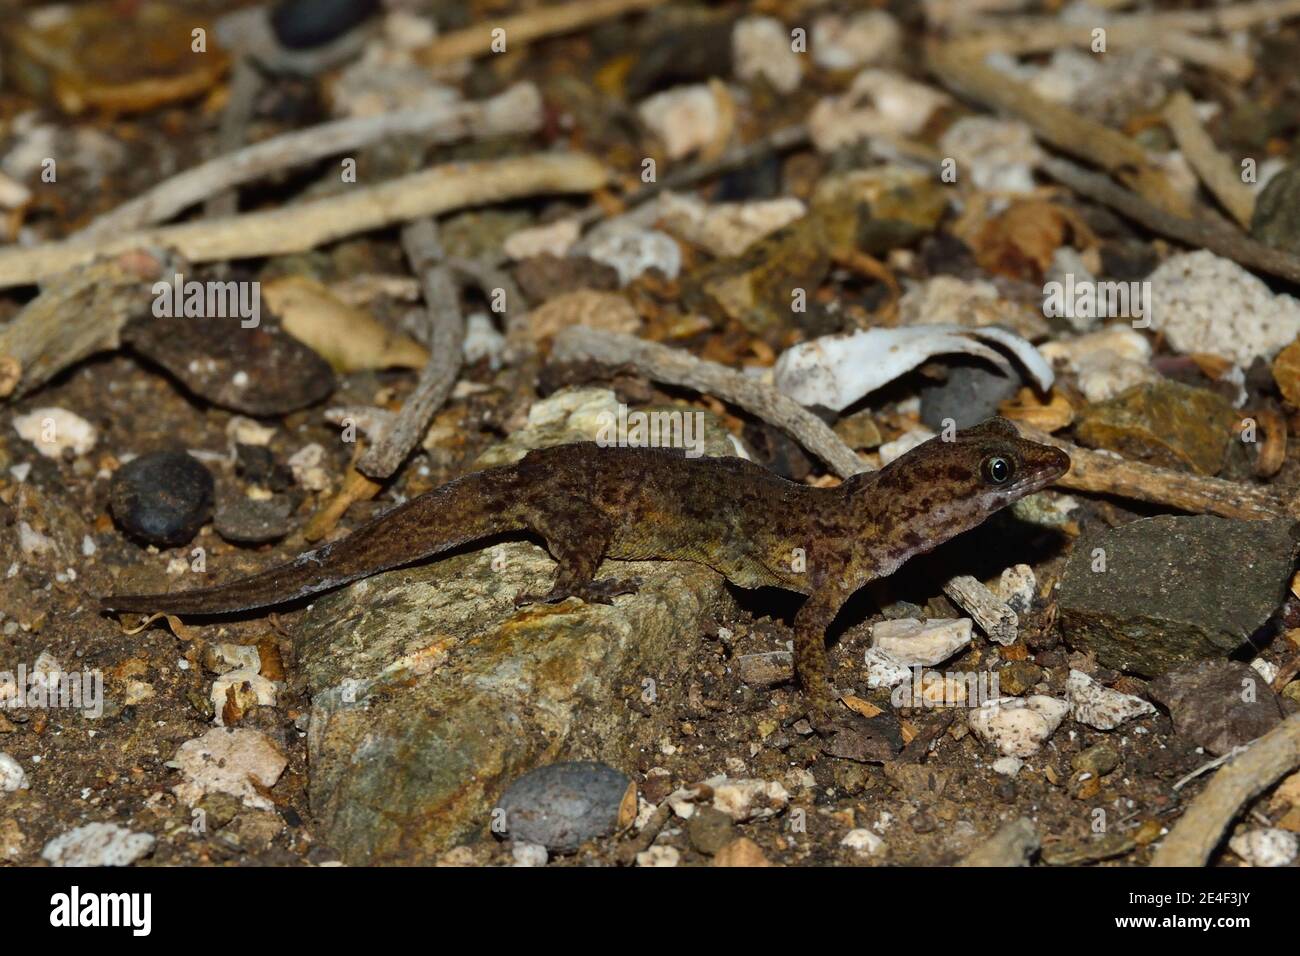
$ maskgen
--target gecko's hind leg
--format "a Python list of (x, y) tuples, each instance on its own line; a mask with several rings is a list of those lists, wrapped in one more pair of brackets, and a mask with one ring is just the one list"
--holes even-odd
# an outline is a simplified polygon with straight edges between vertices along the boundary
[(594, 510), (584, 515), (573, 511), (534, 518), (533, 529), (545, 538), (548, 549), (559, 565), (553, 585), (545, 594), (521, 593), (514, 598), (516, 606), (532, 603), (556, 603), (575, 596), (587, 603), (612, 604), (614, 595), (636, 592), (641, 583), (639, 578), (593, 580), (613, 532), (604, 516)]

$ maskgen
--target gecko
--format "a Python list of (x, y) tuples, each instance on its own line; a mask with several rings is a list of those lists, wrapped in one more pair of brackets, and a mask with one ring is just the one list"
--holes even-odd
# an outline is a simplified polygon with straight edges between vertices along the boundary
[(517, 463), (470, 473), (393, 508), (348, 535), (271, 569), (225, 584), (171, 593), (108, 596), (100, 601), (103, 611), (162, 612), (185, 616), (235, 613), (279, 605), (487, 539), (519, 533), (539, 536), (558, 566), (552, 587), (544, 593), (517, 595), (515, 605), (573, 599), (610, 604), (616, 595), (636, 590), (637, 579), (595, 577), (603, 560), (683, 560), (705, 565), (742, 588), (778, 586), (807, 596), (794, 618), (794, 664), (814, 728), (833, 725), (834, 692), (824, 636), (844, 603), (865, 584), (890, 575), (911, 557), (930, 551), (1017, 500), (1050, 484), (1070, 468), (1069, 456), (1057, 448), (1023, 439), (1009, 420), (994, 418), (956, 433), (952, 440), (930, 438), (877, 471), (864, 471), (831, 488), (790, 482), (756, 463), (739, 457), (687, 457), (681, 450), (572, 443), (531, 451)]

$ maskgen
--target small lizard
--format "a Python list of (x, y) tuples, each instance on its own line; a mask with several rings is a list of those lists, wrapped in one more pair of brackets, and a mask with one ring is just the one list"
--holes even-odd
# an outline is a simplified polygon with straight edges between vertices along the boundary
[(637, 580), (594, 579), (601, 560), (688, 560), (708, 566), (741, 587), (777, 586), (808, 595), (794, 621), (795, 667), (816, 725), (829, 725), (834, 696), (824, 634), (847, 599), (867, 582), (888, 576), (912, 556), (929, 551), (1015, 501), (1046, 486), (1069, 469), (1069, 457), (1056, 448), (1023, 439), (1007, 420), (993, 418), (946, 441), (936, 438), (923, 443), (880, 470), (859, 474), (830, 489), (793, 483), (741, 458), (688, 458), (677, 450), (569, 444), (532, 451), (517, 463), (469, 474), (402, 504), (342, 538), (261, 573), (221, 585), (169, 594), (121, 595), (101, 599), (103, 610), (206, 615), (236, 612), (282, 604), (490, 537), (528, 531), (542, 538), (559, 567), (552, 588), (546, 594), (517, 596), (515, 604), (561, 601), (570, 597), (603, 604), (637, 587)]

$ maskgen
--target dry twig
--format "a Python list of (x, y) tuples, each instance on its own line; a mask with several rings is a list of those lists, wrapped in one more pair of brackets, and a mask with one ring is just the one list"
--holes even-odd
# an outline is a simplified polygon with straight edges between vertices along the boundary
[(1183, 153), (1204, 184), (1223, 206), (1244, 229), (1249, 229), (1255, 202), (1253, 193), (1241, 180), (1240, 171), (1227, 156), (1220, 152), (1199, 121), (1192, 99), (1182, 90), (1172, 95), (1164, 110), (1164, 119)]

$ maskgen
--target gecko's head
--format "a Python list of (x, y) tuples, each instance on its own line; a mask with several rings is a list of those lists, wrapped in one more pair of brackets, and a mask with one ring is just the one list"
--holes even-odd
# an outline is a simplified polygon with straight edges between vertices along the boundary
[(1050, 484), (1070, 468), (1070, 458), (1059, 449), (1022, 438), (1013, 424), (1003, 418), (993, 418), (959, 432), (951, 442), (936, 437), (905, 454), (881, 471), (879, 478), (902, 504), (895, 517), (914, 528), (920, 528), (931, 546), (975, 526), (996, 511)]

